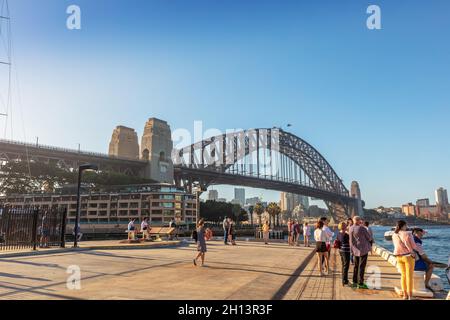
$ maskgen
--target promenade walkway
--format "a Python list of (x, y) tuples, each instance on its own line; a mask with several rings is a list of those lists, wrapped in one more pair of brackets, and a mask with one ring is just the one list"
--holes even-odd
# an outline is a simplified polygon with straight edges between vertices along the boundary
[[(177, 247), (173, 244), (157, 248), (148, 247), (128, 249), (97, 249), (70, 251), (41, 255), (14, 257), (0, 257), (0, 299), (180, 299), (184, 300), (199, 299), (230, 300), (237, 299), (262, 300), (277, 299), (397, 299), (393, 291), (394, 284), (398, 284), (398, 276), (394, 268), (377, 256), (370, 256), (369, 265), (375, 265), (381, 269), (382, 290), (354, 290), (341, 286), (339, 256), (333, 256), (332, 263), (333, 273), (325, 278), (318, 277), (315, 267), (316, 261), (313, 248), (289, 247), (285, 244), (275, 243), (268, 245), (256, 242), (239, 242), (237, 246), (226, 246), (218, 241), (208, 242), (207, 262), (205, 267), (194, 267), (192, 261), (197, 249), (193, 244), (180, 243)], [(79, 266), (81, 271), (81, 290), (69, 290), (66, 285), (68, 277), (67, 268), (74, 265)]]
[[(369, 282), (376, 284), (376, 278), (379, 277), (379, 287), (376, 289), (362, 290), (364, 289), (353, 289), (348, 286), (342, 286), (341, 275), (341, 265), (340, 256), (337, 250), (332, 249), (330, 260), (330, 274), (324, 277), (320, 277), (317, 270), (317, 258), (311, 259), (306, 267), (300, 275), (284, 298), (290, 300), (395, 300), (400, 299), (395, 293), (394, 286), (398, 286), (400, 282), (400, 276), (396, 269), (386, 261), (376, 254), (369, 256), (367, 266), (366, 278), (370, 277)], [(349, 279), (351, 282), (353, 274), (353, 266), (350, 264), (349, 275)]]

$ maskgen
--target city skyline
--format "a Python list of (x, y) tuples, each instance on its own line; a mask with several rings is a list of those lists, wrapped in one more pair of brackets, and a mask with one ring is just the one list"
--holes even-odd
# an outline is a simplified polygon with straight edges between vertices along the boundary
[[(118, 0), (114, 6), (105, 1), (78, 1), (84, 22), (81, 30), (66, 30), (66, 3), (48, 0), (30, 10), (30, 0), (18, 0), (10, 3), (13, 44), (13, 134), (3, 135), (4, 120), (0, 119), (0, 132), (3, 137), (34, 142), (38, 136), (41, 144), (58, 146), (106, 153), (112, 131), (118, 124), (134, 128), (140, 137), (146, 120), (151, 116), (167, 120), (172, 129), (185, 128), (192, 132), (195, 120), (202, 120), (205, 128), (227, 129), (292, 125), (288, 130), (311, 143), (329, 161), (349, 189), (352, 180), (359, 181), (366, 207), (395, 206), (422, 198), (432, 198), (435, 188), (450, 184), (450, 150), (441, 146), (448, 144), (449, 94), (447, 88), (450, 67), (447, 60), (450, 45), (439, 33), (450, 24), (444, 13), (450, 11), (450, 4), (441, 1), (432, 7), (418, 1), (409, 1), (407, 17), (401, 4), (377, 1), (383, 13), (383, 30), (371, 31), (365, 27), (367, 2), (338, 3), (331, 1), (309, 3), (264, 1), (265, 6), (229, 0), (227, 4), (202, 1), (183, 2), (141, 1), (138, 9)], [(247, 197), (264, 195), (269, 201), (279, 199), (279, 192), (251, 190)], [(409, 157), (404, 150), (416, 150), (419, 145), (421, 150)], [(223, 195), (232, 200), (229, 189), (223, 186)]]

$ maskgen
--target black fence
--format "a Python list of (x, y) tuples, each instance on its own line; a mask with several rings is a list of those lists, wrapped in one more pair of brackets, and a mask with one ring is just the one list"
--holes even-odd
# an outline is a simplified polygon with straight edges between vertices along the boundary
[(50, 247), (65, 247), (65, 242), (66, 217), (67, 215), (66, 209), (53, 208), (49, 209), (31, 208), (12, 208), (5, 206), (0, 206), (0, 251), (10, 250), (31, 249), (35, 250), (39, 247), (47, 248)]

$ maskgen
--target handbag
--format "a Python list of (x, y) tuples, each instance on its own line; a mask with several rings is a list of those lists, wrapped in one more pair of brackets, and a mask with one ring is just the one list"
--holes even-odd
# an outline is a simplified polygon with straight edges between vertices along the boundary
[(337, 239), (336, 239), (333, 244), (333, 248), (336, 249), (340, 249), (341, 247), (341, 241), (340, 241)]

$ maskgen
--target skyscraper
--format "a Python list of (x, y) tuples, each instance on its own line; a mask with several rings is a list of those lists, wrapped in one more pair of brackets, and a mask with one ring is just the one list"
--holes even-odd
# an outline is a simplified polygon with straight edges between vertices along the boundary
[(293, 212), (294, 208), (300, 205), (306, 210), (309, 208), (309, 198), (305, 196), (289, 193), (283, 192), (281, 193), (280, 206), (282, 211), (289, 212)]
[(234, 191), (235, 196), (234, 197), (234, 201), (235, 199), (237, 204), (238, 203), (242, 206), (244, 206), (245, 202), (245, 189), (243, 188), (235, 188)]
[(448, 206), (449, 205), (448, 198), (447, 190), (441, 187), (435, 191), (436, 204), (439, 205), (444, 208)]
[(218, 199), (218, 191), (216, 190), (209, 190), (208, 196), (208, 200), (213, 201), (217, 201)]

